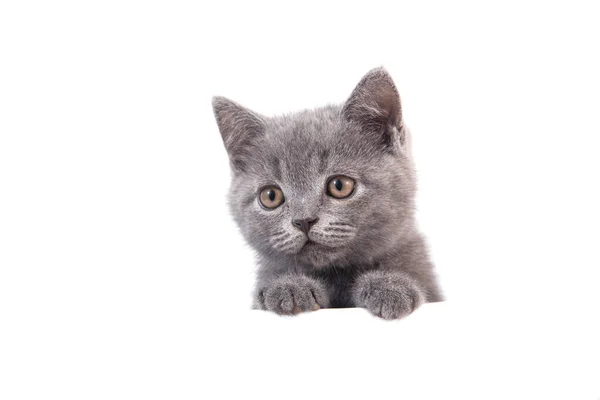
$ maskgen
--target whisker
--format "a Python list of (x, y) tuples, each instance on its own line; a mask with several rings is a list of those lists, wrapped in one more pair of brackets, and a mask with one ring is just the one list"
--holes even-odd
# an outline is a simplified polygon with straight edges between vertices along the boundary
[(291, 241), (293, 240), (289, 239), (288, 240), (281, 243), (278, 243), (277, 246), (280, 249), (284, 249), (286, 246), (289, 247), (288, 245), (293, 242)]
[(278, 251), (282, 252), (286, 252), (290, 251), (293, 247), (293, 246), (294, 245), (290, 244), (285, 247), (281, 248), (278, 249)]
[(340, 239), (352, 237), (352, 235), (348, 234), (344, 235), (340, 234), (323, 234), (318, 232), (314, 232), (314, 234), (320, 237), (325, 238), (340, 238)]
[(270, 240), (279, 240), (283, 238), (283, 239), (287, 238), (291, 236), (289, 233), (285, 232), (283, 234), (272, 236), (271, 235)]
[(275, 234), (271, 235), (271, 238), (279, 238), (285, 236), (289, 236), (289, 233), (284, 231), (280, 231), (282, 232), (276, 232)]
[(330, 232), (328, 231), (337, 232), (345, 232), (350, 233), (355, 231), (357, 229), (348, 227), (346, 228), (330, 227), (327, 227), (323, 228), (323, 230), (324, 231)]
[(329, 222), (328, 226), (337, 226), (352, 227), (352, 228), (354, 227), (350, 224), (342, 222)]
[(271, 242), (272, 247), (279, 248), (288, 244), (291, 241), (288, 239), (286, 240), (284, 240), (276, 242)]
[(289, 235), (291, 234), (286, 234), (288, 233), (280, 235), (275, 236), (271, 236), (271, 239), (279, 239), (287, 237), (291, 236)]

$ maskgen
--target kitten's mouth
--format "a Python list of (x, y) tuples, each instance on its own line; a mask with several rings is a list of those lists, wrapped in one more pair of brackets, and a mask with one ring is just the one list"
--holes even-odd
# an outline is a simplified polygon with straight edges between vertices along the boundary
[(316, 242), (310, 239), (308, 239), (305, 243), (301, 250), (332, 250), (331, 246), (327, 246), (327, 245)]

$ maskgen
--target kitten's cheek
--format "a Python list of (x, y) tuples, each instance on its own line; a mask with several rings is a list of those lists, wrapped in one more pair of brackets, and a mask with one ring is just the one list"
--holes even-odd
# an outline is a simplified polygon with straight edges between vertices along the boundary
[(281, 253), (293, 255), (298, 253), (302, 248), (305, 244), (306, 240), (302, 234), (291, 233), (286, 231), (282, 231), (275, 234), (269, 238), (268, 242), (271, 249)]
[(320, 244), (330, 247), (334, 248), (338, 248), (345, 247), (353, 243), (356, 236), (355, 232), (348, 230), (344, 231), (340, 230), (330, 231), (321, 232), (317, 231), (309, 233), (309, 238), (313, 241)]

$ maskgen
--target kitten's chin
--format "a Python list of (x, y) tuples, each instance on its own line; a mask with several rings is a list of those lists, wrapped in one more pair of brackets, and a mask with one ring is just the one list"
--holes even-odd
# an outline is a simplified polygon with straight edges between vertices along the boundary
[(309, 240), (299, 251), (296, 256), (303, 263), (308, 264), (316, 268), (324, 268), (334, 263), (340, 257), (341, 253), (340, 249), (328, 246)]

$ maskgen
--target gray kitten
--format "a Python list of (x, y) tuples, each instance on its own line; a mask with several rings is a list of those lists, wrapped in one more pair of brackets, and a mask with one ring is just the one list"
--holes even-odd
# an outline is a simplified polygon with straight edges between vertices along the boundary
[(377, 68), (365, 75), (344, 105), (328, 106), (277, 117), (264, 117), (222, 97), (213, 98), (213, 106), (219, 129), (229, 156), (232, 173), (229, 203), (232, 214), (246, 240), (257, 252), (260, 259), (253, 307), (283, 314), (293, 314), (330, 307), (364, 307), (374, 314), (387, 319), (400, 318), (409, 314), (424, 302), (441, 302), (442, 298), (424, 240), (416, 228), (414, 219), (415, 175), (410, 154), (410, 137), (402, 119), (400, 99), (392, 78), (383, 68)]

